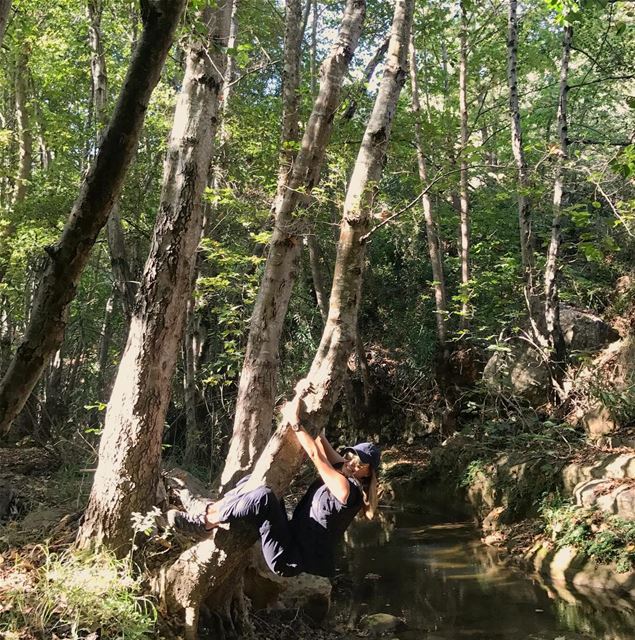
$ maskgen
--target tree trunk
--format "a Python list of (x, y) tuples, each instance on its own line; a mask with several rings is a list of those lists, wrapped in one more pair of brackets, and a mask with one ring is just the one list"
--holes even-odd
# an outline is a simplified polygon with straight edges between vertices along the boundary
[[(26, 196), (28, 184), (31, 178), (33, 140), (29, 117), (27, 84), (28, 72), (28, 50), (26, 49), (19, 53), (16, 64), (15, 73), (15, 116), (17, 128), (19, 153), (18, 164), (18, 169), (11, 201), (11, 208), (15, 210), (24, 200)], [(10, 262), (11, 250), (11, 243), (16, 231), (15, 221), (11, 220), (7, 224), (0, 228), (0, 283), (2, 283)]]
[(317, 305), (323, 320), (325, 323), (328, 316), (328, 304), (323, 283), (320, 261), (320, 249), (315, 234), (309, 233), (306, 237), (306, 241), (308, 249), (310, 266)]
[[(191, 295), (187, 304), (186, 327), (183, 345), (184, 379), (184, 401), (186, 424), (185, 447), (183, 459), (185, 465), (190, 465), (196, 462), (199, 455), (201, 443), (201, 432), (198, 425), (197, 412), (200, 396), (197, 386), (197, 379), (201, 353), (200, 342), (199, 318), (196, 312), (196, 304), (195, 297)], [(195, 281), (192, 286), (193, 291)]]
[[(108, 96), (108, 79), (107, 70), (101, 35), (101, 20), (103, 9), (102, 0), (89, 0), (87, 4), (87, 10), (89, 21), (89, 41), (91, 53), (92, 102), (93, 106), (95, 127), (95, 147), (98, 147), (101, 133), (107, 124), (105, 119)], [(107, 222), (107, 238), (114, 281), (121, 301), (126, 323), (130, 323), (135, 294), (129, 264), (126, 256), (125, 241), (117, 204), (115, 202)]]
[[(299, 138), (300, 66), (302, 38), (302, 7), (301, 0), (286, 0), (284, 49), (282, 81), (282, 119), (281, 142), (277, 192), (276, 201), (282, 197), (290, 176), (294, 159), (296, 155), (295, 146)], [(274, 212), (277, 207), (274, 202)]]
[(110, 346), (112, 342), (113, 324), (113, 313), (114, 295), (117, 287), (113, 285), (113, 290), (106, 303), (99, 344), (98, 369), (98, 376), (97, 387), (100, 394), (99, 400), (102, 400), (105, 396), (104, 390), (109, 359)]
[[(328, 318), (321, 342), (306, 379), (299, 384), (288, 415), (299, 414), (303, 426), (315, 436), (324, 426), (340, 391), (346, 368), (346, 361), (354, 345), (355, 326), (360, 298), (365, 249), (362, 239), (370, 225), (372, 204), (379, 180), (399, 95), (407, 74), (406, 59), (414, 0), (397, 0), (389, 50), (383, 78), (358, 155), (345, 199)], [(249, 544), (254, 541), (254, 534), (232, 525), (230, 532), (218, 528), (211, 537), (193, 546), (162, 574), (160, 579), (166, 604), (173, 609), (186, 609), (186, 638), (195, 639), (199, 605), (209, 592), (214, 597), (233, 574)], [(289, 423), (284, 423), (276, 430), (259, 459), (245, 488), (250, 489), (267, 483), (279, 495), (287, 486), (301, 463), (300, 448), (296, 438), (289, 431)]]
[(534, 339), (540, 343), (543, 339), (542, 335), (540, 306), (536, 288), (536, 281), (534, 247), (531, 212), (528, 196), (529, 184), (528, 168), (524, 153), (519, 102), (517, 72), (518, 27), (517, 10), (517, 0), (510, 0), (508, 18), (508, 37), (507, 70), (509, 93), (509, 102), (511, 121), (511, 146), (517, 170), (517, 184), (518, 212), (522, 269), (524, 285), (524, 294)]
[(309, 195), (317, 182), (338, 105), (342, 82), (357, 45), (365, 12), (365, 0), (347, 0), (338, 38), (322, 66), (320, 88), (297, 155), (287, 187), (277, 201), (275, 223), (263, 277), (252, 315), (245, 358), (239, 385), (233, 434), (221, 483), (226, 488), (231, 487), (250, 467), (270, 435), (275, 393), (279, 342), (297, 267), (301, 246), (299, 231), (293, 220), (293, 213), (297, 205)]
[[(446, 289), (443, 262), (441, 254), (437, 223), (433, 211), (431, 195), (427, 191), (422, 198), (422, 205), (424, 216), (428, 248), (433, 278), (433, 285), (435, 298), (436, 314), (437, 338), (444, 362), (447, 363), (448, 358), (447, 341), (447, 308)], [(412, 102), (412, 109), (415, 119), (415, 138), (419, 175), (423, 190), (428, 186), (427, 164), (424, 152), (423, 141), (420, 119), (421, 109), (418, 86), (416, 52), (412, 33), (410, 39), (410, 71)]]
[(559, 96), (557, 117), (559, 145), (555, 160), (555, 175), (553, 199), (553, 215), (550, 241), (545, 269), (545, 321), (549, 351), (549, 364), (553, 389), (553, 398), (556, 402), (563, 397), (562, 386), (566, 356), (566, 349), (559, 316), (558, 259), (561, 240), (561, 212), (565, 186), (565, 163), (568, 159), (567, 118), (568, 74), (573, 32), (571, 24), (564, 27), (559, 86)]
[(8, 22), (9, 22), (12, 0), (0, 0), (0, 47), (1, 47)]
[(157, 82), (186, 0), (156, 0), (144, 2), (144, 30), (129, 69), (110, 124), (103, 138), (101, 146), (83, 183), (61, 237), (57, 244), (47, 249), (49, 261), (40, 286), (26, 334), (0, 384), (0, 433), (6, 432), (39, 378), (50, 357), (54, 354), (62, 341), (67, 320), (68, 308), (75, 295), (78, 282), (91, 250), (121, 190), (126, 172), (135, 151), (151, 93)]
[(467, 48), (468, 26), (466, 4), (466, 0), (460, 0), (460, 40), (459, 63), (459, 98), (461, 155), (460, 164), (460, 233), (461, 247), (460, 251), (461, 273), (461, 316), (460, 327), (464, 330), (468, 329), (472, 312), (470, 301), (470, 227), (468, 181), (468, 146), (469, 140), (467, 94)]
[(164, 169), (163, 186), (155, 230), (125, 348), (107, 411), (99, 453), (99, 462), (83, 525), (77, 537), (80, 547), (106, 546), (123, 556), (130, 549), (134, 533), (130, 517), (133, 512), (144, 514), (153, 506), (159, 475), (163, 429), (184, 322), (185, 311), (183, 301), (190, 298), (197, 249), (203, 225), (202, 197), (208, 178), (223, 79), (224, 61), (231, 5), (228, 1), (213, 11), (208, 7), (202, 16), (209, 27), (210, 43), (202, 43), (193, 37), (187, 49), (185, 76), (177, 105)]

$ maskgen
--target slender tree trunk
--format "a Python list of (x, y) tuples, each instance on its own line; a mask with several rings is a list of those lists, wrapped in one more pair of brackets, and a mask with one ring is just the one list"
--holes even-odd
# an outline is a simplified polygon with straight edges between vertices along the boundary
[(310, 233), (306, 237), (306, 241), (308, 249), (310, 266), (316, 299), (317, 305), (324, 322), (326, 322), (328, 314), (328, 303), (324, 287), (321, 270), (321, 266), (320, 251), (316, 236)]
[(245, 359), (240, 378), (232, 439), (221, 481), (225, 488), (231, 487), (247, 471), (267, 440), (271, 430), (275, 393), (279, 342), (293, 284), (301, 248), (300, 233), (293, 220), (293, 214), (298, 204), (305, 201), (318, 181), (327, 143), (330, 137), (343, 79), (358, 43), (365, 12), (365, 2), (361, 0), (347, 0), (338, 38), (322, 66), (320, 88), (297, 155), (287, 187), (277, 202), (274, 227), (264, 273), (252, 315)]
[(510, 0), (508, 16), (508, 35), (507, 70), (509, 93), (509, 103), (511, 119), (511, 146), (517, 170), (518, 213), (520, 237), (521, 257), (524, 285), (524, 295), (535, 340), (542, 341), (541, 316), (539, 299), (537, 294), (536, 281), (534, 247), (531, 212), (528, 196), (529, 184), (528, 168), (524, 153), (518, 91), (517, 66), (518, 33), (517, 0)]
[[(221, 102), (221, 110), (223, 117), (227, 112), (232, 88), (232, 84), (236, 70), (236, 60), (235, 55), (228, 53), (225, 72), (225, 78), (222, 91)], [(238, 14), (239, 0), (233, 0), (230, 19), (229, 33), (227, 47), (229, 51), (234, 51), (237, 45), (238, 27)], [(228, 134), (225, 125), (224, 116), (221, 120), (219, 131), (219, 145), (225, 144)]]
[[(437, 225), (432, 205), (432, 199), (427, 191), (422, 198), (422, 205), (424, 216), (428, 248), (433, 278), (433, 286), (435, 298), (436, 314), (437, 337), (444, 362), (448, 361), (447, 336), (447, 304), (445, 278)], [(418, 86), (416, 52), (412, 33), (410, 39), (410, 73), (412, 100), (412, 109), (415, 119), (415, 138), (419, 175), (424, 190), (428, 183), (427, 165), (423, 145), (423, 137), (420, 120), (421, 109)]]
[(460, 251), (461, 273), (461, 295), (462, 301), (460, 326), (464, 331), (469, 327), (472, 310), (470, 302), (470, 229), (469, 199), (468, 186), (468, 146), (469, 140), (467, 94), (467, 48), (468, 28), (466, 0), (461, 0), (460, 5), (460, 31), (459, 76), (460, 139), (461, 145), (460, 174), (460, 233), (461, 247)]
[[(302, 7), (301, 0), (286, 0), (284, 51), (282, 81), (282, 122), (280, 160), (279, 164), (278, 185), (276, 200), (281, 198), (290, 177), (294, 158), (296, 154), (295, 145), (299, 138), (300, 66), (302, 38)], [(277, 207), (274, 202), (274, 212)]]
[(197, 381), (201, 350), (199, 319), (196, 309), (195, 297), (191, 295), (187, 305), (186, 326), (183, 347), (184, 377), (184, 402), (186, 422), (186, 428), (185, 447), (183, 459), (185, 465), (192, 465), (200, 456), (200, 449), (202, 436), (197, 419), (197, 412), (200, 396), (197, 386)]
[(312, 23), (311, 38), (310, 61), (310, 82), (311, 96), (315, 99), (317, 92), (317, 44), (318, 22), (319, 17), (318, 12), (318, 4), (317, 0), (307, 0), (307, 7), (312, 8)]
[[(14, 209), (22, 203), (26, 197), (28, 185), (31, 178), (33, 140), (29, 116), (27, 83), (28, 73), (28, 50), (25, 49), (19, 53), (16, 63), (15, 74), (15, 114), (18, 136), (18, 169), (10, 206)], [(11, 250), (11, 243), (15, 235), (16, 229), (15, 221), (11, 220), (0, 229), (0, 283), (2, 283), (10, 262)]]
[[(355, 326), (360, 298), (365, 249), (362, 239), (369, 229), (373, 200), (381, 174), (383, 162), (400, 91), (407, 75), (406, 60), (414, 0), (397, 0), (389, 50), (383, 78), (364, 136), (349, 185), (344, 206), (328, 318), (319, 347), (308, 375), (296, 388), (296, 394), (284, 415), (299, 415), (303, 426), (315, 436), (324, 427), (341, 388), (346, 368), (346, 361), (354, 345)], [(186, 610), (186, 639), (195, 638), (199, 603), (210, 594), (213, 600), (234, 572), (249, 544), (253, 543), (254, 536), (233, 527), (228, 531), (217, 529), (213, 536), (189, 548), (161, 577), (164, 598), (169, 608)], [(289, 431), (289, 422), (285, 422), (276, 430), (259, 459), (245, 488), (249, 489), (266, 484), (279, 494), (286, 488), (302, 461), (297, 440)]]
[(39, 378), (44, 368), (61, 343), (66, 325), (68, 308), (75, 295), (78, 282), (91, 250), (121, 190), (126, 172), (135, 150), (151, 93), (158, 80), (186, 0), (157, 0), (144, 3), (144, 30), (133, 58), (109, 127), (105, 133), (99, 150), (85, 179), (61, 237), (56, 245), (47, 249), (49, 259), (34, 306), (26, 333), (0, 385), (0, 433), (6, 432)]
[(209, 28), (210, 43), (202, 43), (192, 38), (187, 50), (185, 76), (176, 109), (164, 172), (162, 195), (154, 234), (139, 293), (139, 303), (132, 318), (128, 339), (110, 399), (99, 452), (99, 462), (83, 525), (77, 537), (80, 547), (106, 546), (123, 556), (131, 547), (133, 531), (130, 515), (136, 512), (144, 514), (152, 507), (159, 478), (162, 436), (176, 361), (182, 337), (185, 313), (183, 301), (190, 298), (197, 249), (203, 225), (202, 197), (208, 178), (223, 78), (231, 4), (226, 2), (213, 11), (208, 7), (202, 15)]
[(98, 375), (97, 388), (103, 395), (103, 393), (109, 361), (110, 346), (112, 342), (113, 324), (113, 311), (114, 299), (116, 288), (114, 284), (113, 290), (106, 303), (99, 344), (98, 369)]
[[(87, 4), (87, 10), (89, 21), (89, 42), (91, 54), (92, 99), (95, 127), (95, 147), (98, 148), (100, 135), (107, 124), (106, 119), (106, 110), (108, 99), (108, 79), (106, 63), (101, 34), (101, 21), (103, 9), (102, 0), (89, 0)], [(125, 241), (117, 204), (115, 202), (107, 222), (107, 239), (110, 255), (112, 272), (122, 306), (127, 325), (130, 321), (134, 302), (135, 292), (132, 282), (131, 272), (126, 255)]]
[(2, 44), (7, 25), (8, 24), (11, 10), (12, 0), (0, 0), (0, 48)]
[(573, 31), (572, 26), (568, 25), (564, 27), (559, 87), (559, 96), (557, 117), (559, 140), (559, 146), (555, 161), (555, 175), (553, 199), (553, 215), (550, 241), (545, 269), (545, 320), (549, 350), (549, 361), (554, 394), (553, 395), (555, 401), (562, 397), (562, 384), (566, 355), (566, 348), (560, 323), (559, 310), (558, 263), (561, 240), (561, 213), (565, 187), (565, 164), (568, 159), (567, 116), (568, 75)]

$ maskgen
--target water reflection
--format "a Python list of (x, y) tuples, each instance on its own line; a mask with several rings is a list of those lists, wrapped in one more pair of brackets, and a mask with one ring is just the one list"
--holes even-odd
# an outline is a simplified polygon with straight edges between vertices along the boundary
[(435, 515), (407, 512), (383, 511), (379, 523), (358, 523), (348, 531), (341, 567), (340, 596), (335, 599), (334, 615), (342, 626), (353, 630), (364, 615), (382, 612), (402, 617), (407, 621), (408, 629), (392, 634), (402, 640), (633, 640), (635, 636), (635, 610), (632, 603), (605, 595), (601, 599), (569, 593), (563, 585), (547, 585), (503, 564), (494, 550), (480, 543), (477, 532), (469, 522), (440, 523)]

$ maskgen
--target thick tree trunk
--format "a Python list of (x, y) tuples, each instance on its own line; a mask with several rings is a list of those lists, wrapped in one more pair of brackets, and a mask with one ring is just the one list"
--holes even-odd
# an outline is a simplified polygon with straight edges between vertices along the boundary
[[(284, 415), (300, 415), (303, 427), (316, 436), (324, 426), (340, 391), (346, 368), (346, 361), (354, 345), (355, 326), (360, 298), (365, 249), (362, 239), (369, 229), (373, 198), (380, 178), (387, 145), (400, 91), (407, 74), (406, 63), (408, 36), (411, 26), (414, 0), (397, 0), (388, 57), (378, 95), (358, 155), (345, 199), (328, 319), (321, 342), (308, 375), (296, 388), (297, 393)], [(249, 544), (254, 541), (254, 534), (232, 527), (230, 531), (220, 529), (211, 537), (193, 546), (162, 574), (160, 581), (166, 603), (172, 609), (186, 609), (186, 639), (195, 638), (199, 604), (209, 594), (218, 594), (239, 564)], [(284, 423), (276, 430), (259, 459), (247, 484), (246, 490), (266, 483), (278, 494), (284, 490), (297, 470), (301, 460), (297, 439), (290, 433), (288, 423)]]
[(300, 231), (294, 223), (293, 214), (298, 204), (308, 197), (317, 182), (339, 102), (340, 89), (350, 61), (356, 49), (365, 12), (365, 2), (361, 0), (347, 0), (339, 36), (322, 66), (320, 88), (297, 155), (287, 187), (277, 201), (275, 223), (262, 281), (252, 315), (245, 359), (240, 379), (232, 439), (221, 481), (225, 488), (231, 487), (251, 466), (270, 434), (275, 393), (279, 342), (292, 288), (295, 278), (298, 258), (301, 250)]
[(511, 121), (511, 146), (517, 170), (517, 189), (520, 242), (524, 287), (524, 295), (532, 328), (533, 338), (540, 343), (543, 339), (541, 325), (542, 326), (539, 298), (537, 293), (536, 284), (535, 262), (531, 212), (528, 196), (529, 184), (528, 168), (524, 153), (518, 90), (517, 66), (518, 33), (517, 0), (510, 0), (508, 16), (508, 33), (507, 72), (509, 92), (509, 102)]
[(129, 335), (109, 404), (99, 452), (99, 462), (84, 521), (78, 537), (79, 546), (107, 546), (121, 556), (130, 549), (133, 533), (130, 517), (133, 512), (146, 513), (154, 503), (160, 468), (162, 434), (185, 317), (184, 301), (191, 296), (192, 278), (203, 222), (202, 195), (207, 182), (223, 80), (224, 60), (231, 5), (225, 2), (215, 10), (205, 9), (203, 16), (210, 29), (210, 42), (205, 44), (192, 40), (187, 51), (185, 77), (175, 112), (173, 127), (165, 163), (161, 201), (150, 252), (146, 263), (139, 293), (139, 303), (132, 318)]
[(460, 233), (461, 247), (460, 252), (461, 274), (461, 329), (465, 330), (469, 327), (472, 311), (470, 301), (470, 225), (468, 179), (468, 144), (469, 140), (467, 94), (467, 48), (468, 28), (466, 4), (465, 0), (460, 1), (460, 22), (459, 81), (460, 140), (461, 146), (460, 173)]
[(553, 388), (553, 400), (558, 401), (563, 395), (561, 386), (563, 381), (566, 356), (566, 349), (559, 316), (558, 258), (561, 241), (561, 213), (565, 187), (565, 163), (568, 159), (567, 118), (568, 74), (573, 32), (572, 26), (568, 25), (564, 27), (559, 86), (559, 96), (557, 117), (559, 140), (559, 145), (555, 161), (555, 175), (553, 199), (553, 215), (550, 241), (545, 269), (545, 321), (549, 351), (549, 363)]
[[(447, 342), (447, 306), (445, 278), (437, 225), (429, 192), (425, 192), (422, 198), (422, 203), (428, 248), (433, 278), (433, 286), (435, 298), (437, 335), (440, 350), (443, 355), (444, 362), (448, 361)], [(419, 175), (423, 190), (428, 186), (428, 175), (420, 119), (421, 108), (419, 94), (417, 72), (416, 50), (414, 44), (414, 38), (411, 33), (410, 42), (410, 71), (412, 102), (412, 109), (415, 119), (415, 138)]]
[(40, 286), (26, 334), (0, 384), (0, 433), (6, 432), (39, 378), (45, 366), (62, 341), (67, 320), (68, 308), (75, 295), (77, 284), (99, 232), (103, 227), (122, 187), (124, 178), (137, 144), (151, 93), (157, 82), (186, 0), (157, 0), (144, 2), (144, 30), (132, 61), (110, 124), (104, 135), (101, 146), (83, 183), (59, 242), (47, 250), (49, 261)]
[(10, 13), (11, 12), (12, 0), (0, 0), (0, 48), (2, 44), (7, 25), (9, 21)]

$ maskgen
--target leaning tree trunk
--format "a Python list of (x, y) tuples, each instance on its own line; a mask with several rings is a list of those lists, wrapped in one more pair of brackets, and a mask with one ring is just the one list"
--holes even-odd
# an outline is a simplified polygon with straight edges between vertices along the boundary
[(250, 469), (254, 459), (262, 449), (271, 431), (275, 393), (279, 342), (295, 276), (301, 248), (300, 230), (294, 221), (293, 214), (298, 204), (306, 199), (317, 183), (327, 144), (330, 137), (343, 79), (358, 43), (365, 11), (365, 0), (347, 0), (338, 38), (322, 66), (320, 88), (295, 161), (287, 187), (277, 200), (275, 223), (263, 277), (252, 315), (245, 357), (239, 385), (232, 439), (221, 481), (223, 488), (229, 488)]
[(79, 546), (107, 546), (121, 556), (130, 549), (133, 533), (131, 514), (137, 512), (145, 514), (154, 504), (160, 469), (162, 435), (184, 322), (185, 304), (191, 295), (193, 271), (203, 223), (202, 196), (207, 183), (223, 79), (224, 62), (231, 4), (227, 2), (213, 11), (208, 7), (202, 14), (209, 26), (210, 43), (201, 43), (193, 36), (187, 50), (185, 76), (176, 109), (164, 170), (162, 195), (154, 235), (139, 291), (139, 301), (132, 318), (129, 335), (108, 406), (99, 453), (99, 461), (83, 525), (78, 536)]
[(460, 241), (461, 287), (461, 317), (460, 326), (464, 331), (469, 327), (471, 311), (470, 299), (470, 227), (468, 181), (468, 144), (469, 140), (467, 94), (467, 23), (466, 0), (461, 0), (460, 5), (460, 30), (459, 73), (460, 140), (461, 146), (460, 173)]
[[(434, 214), (430, 195), (427, 190), (422, 197), (422, 205), (424, 216), (428, 249), (432, 271), (436, 310), (437, 338), (442, 355), (444, 365), (446, 365), (449, 357), (447, 343), (447, 304), (445, 278), (437, 225)], [(425, 190), (428, 183), (427, 163), (424, 152), (423, 141), (420, 119), (421, 108), (419, 94), (417, 73), (416, 50), (412, 33), (410, 39), (410, 71), (412, 102), (412, 109), (415, 119), (415, 140), (419, 173), (422, 186)]]
[(562, 385), (566, 356), (566, 349), (559, 316), (558, 259), (561, 240), (561, 213), (564, 191), (565, 163), (568, 158), (567, 121), (568, 74), (573, 31), (571, 24), (564, 27), (559, 87), (559, 96), (557, 117), (559, 140), (559, 147), (556, 153), (553, 201), (553, 215), (550, 241), (545, 269), (545, 321), (549, 353), (549, 366), (552, 385), (553, 398), (557, 403), (563, 396)]
[[(390, 44), (384, 74), (349, 184), (344, 206), (328, 318), (318, 350), (306, 379), (299, 384), (288, 414), (300, 413), (303, 426), (315, 437), (324, 426), (339, 393), (345, 372), (347, 359), (353, 347), (357, 314), (360, 299), (365, 250), (363, 239), (369, 228), (373, 199), (381, 173), (392, 122), (401, 88), (407, 75), (406, 60), (414, 0), (397, 0)], [(220, 607), (218, 595), (241, 562), (242, 557), (254, 538), (243, 531), (235, 532), (232, 527), (229, 531), (219, 529), (210, 537), (184, 552), (174, 564), (163, 572), (159, 581), (166, 604), (173, 610), (186, 609), (186, 638), (195, 639), (199, 605), (208, 594)], [(299, 466), (301, 459), (297, 440), (289, 431), (288, 424), (282, 424), (273, 435), (259, 459), (245, 488), (250, 489), (265, 483), (279, 494), (286, 488)]]
[(69, 306), (75, 295), (79, 279), (98, 235), (105, 224), (113, 205), (120, 193), (125, 175), (135, 151), (151, 94), (158, 80), (186, 0), (146, 0), (143, 4), (144, 30), (134, 55), (108, 129), (105, 133), (99, 150), (83, 183), (61, 237), (57, 244), (47, 249), (49, 260), (42, 280), (23, 342), (18, 348), (0, 385), (0, 433), (6, 432), (40, 377), (44, 368), (63, 340)]
[(527, 195), (529, 188), (529, 180), (528, 169), (523, 147), (521, 121), (518, 90), (517, 65), (518, 33), (517, 0), (510, 0), (508, 16), (508, 33), (507, 72), (509, 92), (509, 104), (511, 120), (511, 146), (517, 170), (517, 185), (518, 213), (521, 255), (524, 287), (524, 295), (534, 340), (541, 344), (543, 340), (542, 324), (539, 299), (536, 286), (535, 262), (531, 212), (529, 200)]
[(11, 10), (12, 0), (0, 0), (0, 46), (1, 48), (6, 29), (9, 19), (9, 15)]

